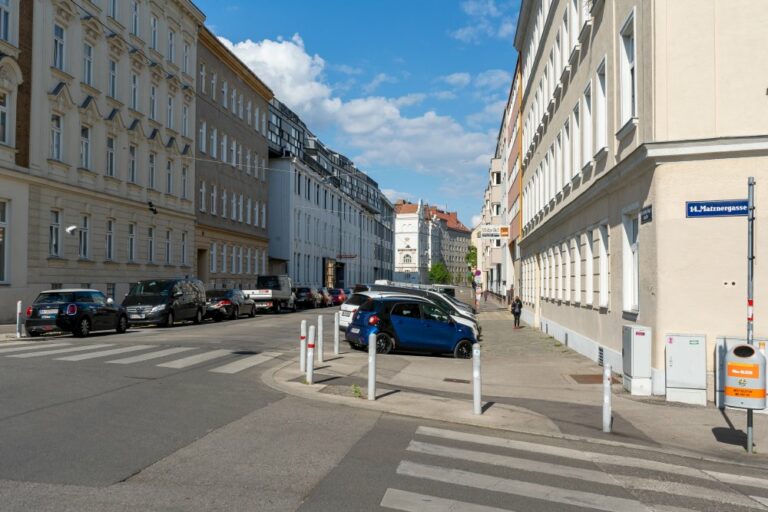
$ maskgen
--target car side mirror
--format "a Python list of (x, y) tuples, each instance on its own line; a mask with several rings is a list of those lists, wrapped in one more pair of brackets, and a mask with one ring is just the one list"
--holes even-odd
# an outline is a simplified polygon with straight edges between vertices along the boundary
[(106, 302), (109, 305), (113, 305), (114, 303), (114, 302), (113, 298), (109, 297)]

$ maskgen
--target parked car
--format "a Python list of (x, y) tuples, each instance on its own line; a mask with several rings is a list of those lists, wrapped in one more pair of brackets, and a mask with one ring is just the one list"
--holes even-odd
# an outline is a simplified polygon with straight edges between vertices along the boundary
[(216, 290), (207, 290), (206, 295), (207, 303), (205, 317), (210, 318), (217, 322), (226, 319), (234, 320), (245, 314), (253, 318), (256, 313), (256, 305), (254, 301), (246, 297), (242, 290), (236, 289), (218, 289)]
[(391, 296), (403, 296), (403, 293), (393, 292), (374, 292), (364, 291), (351, 294), (341, 306), (340, 310), (339, 321), (340, 330), (346, 330), (359, 306), (372, 298)]
[(178, 320), (191, 320), (195, 323), (201, 323), (206, 310), (206, 295), (204, 285), (198, 279), (167, 279), (163, 280), (143, 280), (134, 284), (122, 302), (127, 311), (129, 321), (131, 325), (148, 324), (154, 324), (172, 327)]
[(344, 288), (346, 289), (343, 289), (344, 293), (345, 293), (346, 297), (350, 297), (353, 293), (352, 289), (348, 288)]
[(332, 301), (332, 305), (336, 306), (340, 305), (345, 302), (347, 297), (344, 290), (336, 288), (329, 288), (328, 291), (331, 297)]
[(297, 287), (295, 293), (296, 299), (295, 299), (297, 306), (305, 308), (316, 308), (320, 306), (320, 298), (317, 294), (312, 288), (306, 287)]
[(275, 313), (279, 313), (283, 309), (296, 310), (295, 297), (293, 291), (291, 278), (286, 275), (271, 275), (267, 276), (258, 276), (255, 290), (244, 290), (245, 295), (253, 300), (256, 304), (257, 309), (265, 309), (270, 310)]
[(476, 339), (471, 329), (467, 326), (456, 322), (449, 313), (438, 306), (419, 297), (392, 297), (372, 297), (359, 307), (345, 334), (345, 338), (352, 348), (360, 349), (368, 346), (368, 338), (371, 333), (375, 335), (377, 352), (385, 354), (397, 350), (419, 351), (433, 353), (450, 353), (456, 358), (471, 358), (472, 346)]
[(125, 308), (114, 303), (113, 298), (107, 298), (101, 291), (90, 289), (61, 289), (43, 291), (37, 297), (32, 305), (26, 308), (26, 318), (25, 327), (30, 336), (34, 337), (49, 332), (69, 332), (78, 337), (85, 337), (94, 331), (114, 329), (118, 333), (124, 333), (128, 327), (128, 320)]
[(332, 296), (328, 288), (322, 287), (317, 289), (317, 292), (320, 296), (321, 307), (330, 307), (334, 305)]

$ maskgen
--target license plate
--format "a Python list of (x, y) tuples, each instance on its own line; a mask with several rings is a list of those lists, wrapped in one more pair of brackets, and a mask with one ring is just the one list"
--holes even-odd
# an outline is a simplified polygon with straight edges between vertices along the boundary
[(343, 311), (342, 310), (341, 315), (347, 317), (345, 316), (350, 316), (351, 314), (351, 312), (349, 311)]
[(56, 318), (56, 314), (47, 314), (45, 315), (41, 315), (41, 318), (44, 319), (54, 319)]
[(358, 328), (351, 328), (350, 332), (354, 334), (356, 334), (360, 332), (360, 329)]
[(128, 318), (133, 319), (143, 319), (144, 317), (144, 315), (142, 314), (132, 314), (128, 316), (130, 317)]
[(43, 315), (54, 315), (58, 314), (58, 309), (42, 309), (44, 310), (40, 310), (40, 314)]

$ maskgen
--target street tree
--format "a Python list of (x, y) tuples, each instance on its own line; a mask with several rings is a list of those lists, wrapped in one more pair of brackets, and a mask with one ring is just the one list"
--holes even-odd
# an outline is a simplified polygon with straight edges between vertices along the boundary
[(429, 279), (432, 284), (446, 284), (450, 283), (451, 277), (450, 273), (444, 263), (438, 262), (431, 266), (429, 272)]

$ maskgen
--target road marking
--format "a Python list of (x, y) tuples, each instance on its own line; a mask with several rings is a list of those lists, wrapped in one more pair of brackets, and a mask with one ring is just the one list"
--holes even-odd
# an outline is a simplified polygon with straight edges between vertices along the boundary
[(232, 351), (228, 350), (215, 350), (199, 354), (157, 365), (157, 366), (178, 369), (184, 368), (207, 361), (232, 354)]
[(153, 348), (153, 345), (138, 345), (140, 346), (135, 346), (99, 351), (91, 353), (57, 358), (57, 360), (70, 361), (79, 361), (114, 355), (124, 353), (131, 352)]
[(738, 475), (706, 470), (704, 472), (720, 481), (730, 484), (741, 485), (756, 487), (763, 489), (768, 488), (768, 480), (747, 476)]
[(697, 469), (650, 460), (591, 452), (553, 446), (480, 435), (435, 428), (421, 426), (417, 429), (416, 434), (452, 440), (461, 441), (490, 446), (501, 447), (520, 451), (524, 451), (570, 459), (650, 470), (657, 472), (666, 472), (708, 480), (714, 480), (711, 476)]
[(407, 450), (412, 452), (485, 464), (518, 470), (557, 476), (613, 486), (619, 484), (627, 489), (649, 491), (703, 499), (747, 507), (755, 507), (754, 501), (740, 494), (730, 492), (724, 489), (716, 489), (670, 481), (616, 474), (609, 474), (602, 471), (566, 466), (533, 460), (475, 451), (454, 448), (415, 441), (411, 441)]
[(397, 474), (440, 482), (515, 495), (557, 503), (591, 508), (608, 512), (620, 511), (625, 512), (648, 512), (649, 508), (637, 501), (632, 499), (602, 495), (581, 491), (560, 488), (528, 482), (514, 480), (449, 468), (421, 464), (408, 461), (401, 461), (397, 469)]
[(381, 502), (380, 506), (406, 512), (514, 512), (509, 510), (463, 502), (431, 496), (388, 488)]
[(171, 355), (191, 350), (194, 350), (194, 347), (179, 347), (175, 348), (171, 348), (130, 357), (115, 360), (107, 361), (107, 363), (116, 364), (130, 364), (143, 361), (160, 358)]
[(23, 345), (38, 344), (42, 342), (38, 341), (18, 341), (16, 342), (10, 342), (6, 343), (4, 342), (0, 343), (0, 347), (18, 346)]
[(279, 352), (263, 352), (265, 353), (258, 354), (248, 357), (243, 358), (229, 364), (209, 370), (212, 372), (228, 374), (234, 374), (246, 369), (263, 363), (281, 355)]
[(34, 350), (42, 349), (61, 346), (66, 346), (71, 344), (64, 342), (62, 343), (55, 343), (33, 346), (29, 346), (8, 348), (0, 349), (0, 353), (7, 353)]
[(112, 346), (114, 344), (94, 344), (96, 345), (82, 346), (73, 348), (50, 350), (39, 352), (11, 355), (6, 357), (24, 358), (35, 357), (58, 354), (60, 353), (77, 352)]

